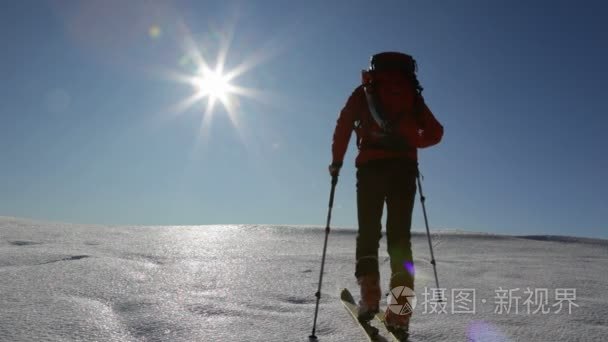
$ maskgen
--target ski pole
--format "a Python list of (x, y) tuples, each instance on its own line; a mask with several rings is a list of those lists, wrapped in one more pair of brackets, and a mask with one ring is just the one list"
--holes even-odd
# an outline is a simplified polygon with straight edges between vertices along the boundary
[(332, 176), (330, 197), (329, 202), (329, 206), (325, 231), (325, 237), (322, 257), (320, 273), (319, 278), (318, 290), (315, 295), (317, 299), (316, 298), (316, 303), (312, 333), (309, 337), (309, 339), (315, 341), (317, 340), (317, 336), (315, 335), (318, 312), (321, 294), (321, 289), (323, 277), (324, 268), (326, 253), (328, 238), (330, 231), (330, 227), (331, 213), (333, 204), (335, 189), (338, 179), (338, 175)]
[[(430, 251), (431, 259), (430, 263), (433, 265), (433, 269), (436, 283), (436, 288), (439, 289), (439, 285), (436, 267), (436, 262), (434, 256), (433, 249), (431, 241), (431, 237), (429, 228), (427, 215), (425, 207), (425, 201), (426, 199), (423, 193), (422, 188), (419, 169), (417, 171), (417, 181), (420, 194), (420, 199), (422, 206), (424, 218), (427, 234)], [(437, 302), (441, 302), (443, 301), (439, 293), (440, 297)]]

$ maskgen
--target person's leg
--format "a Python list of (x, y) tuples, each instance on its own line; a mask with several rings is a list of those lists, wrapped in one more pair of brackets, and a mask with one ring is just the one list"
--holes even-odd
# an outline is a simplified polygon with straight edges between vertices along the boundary
[(398, 286), (406, 286), (413, 290), (415, 273), (414, 272), (413, 256), (411, 246), (411, 230), (412, 214), (416, 192), (416, 164), (411, 162), (403, 161), (397, 161), (389, 174), (389, 186), (387, 196), (387, 221), (386, 225), (387, 233), (387, 247), (390, 258), (391, 269), (391, 273), (390, 289), (394, 288)]
[(374, 163), (357, 168), (357, 200), (358, 222), (358, 233), (356, 243), (356, 267), (355, 274), (361, 290), (360, 314), (368, 312), (377, 312), (381, 295), (381, 290), (379, 282), (378, 249), (381, 236), (381, 220), (385, 197), (385, 178), (382, 166)]
[[(403, 286), (407, 287), (413, 291), (415, 275), (411, 245), (411, 225), (416, 189), (416, 167), (410, 163), (401, 161), (396, 161), (389, 174), (389, 189), (387, 195), (387, 247), (390, 258), (391, 269), (390, 290)], [(408, 331), (411, 309), (407, 295), (411, 295), (411, 292), (401, 290), (398, 295), (391, 291), (397, 298), (391, 298), (391, 302), (399, 305), (393, 305), (388, 308), (385, 315), (387, 327), (394, 332), (404, 333)], [(393, 311), (396, 307), (401, 309), (397, 312)]]

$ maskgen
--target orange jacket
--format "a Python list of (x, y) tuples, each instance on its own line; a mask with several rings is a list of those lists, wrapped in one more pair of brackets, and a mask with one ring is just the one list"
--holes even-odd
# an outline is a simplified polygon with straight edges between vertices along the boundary
[[(374, 131), (381, 132), (382, 130), (374, 120), (368, 106), (363, 86), (359, 86), (353, 92), (341, 112), (337, 121), (333, 136), (332, 151), (333, 163), (342, 163), (353, 130), (355, 130), (358, 138), (362, 142), (355, 163), (357, 167), (371, 160), (393, 158), (407, 158), (411, 160), (417, 160), (417, 148), (425, 148), (439, 143), (443, 135), (443, 127), (436, 119), (425, 103), (417, 117), (413, 116), (414, 97), (406, 98), (409, 109), (405, 115), (397, 121), (397, 125), (394, 129), (395, 134), (406, 141), (408, 146), (404, 149), (392, 150), (370, 147), (365, 147), (365, 139), (369, 140), (369, 132)], [(368, 120), (362, 128), (354, 128), (357, 120)], [(389, 120), (396, 119), (387, 113)]]

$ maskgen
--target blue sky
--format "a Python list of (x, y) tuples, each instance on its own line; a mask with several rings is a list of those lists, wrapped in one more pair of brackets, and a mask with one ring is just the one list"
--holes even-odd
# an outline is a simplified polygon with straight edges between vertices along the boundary
[[(49, 1), (4, 2), (0, 14), (1, 59), (0, 106), (0, 215), (100, 224), (201, 224), (242, 223), (324, 225), (331, 180), (327, 173), (332, 134), (337, 116), (373, 53), (389, 50), (411, 53), (418, 61), (425, 99), (446, 130), (441, 144), (419, 152), (431, 227), (515, 234), (556, 234), (607, 238), (608, 175), (605, 87), (608, 53), (605, 41), (607, 6), (600, 1), (319, 1), (294, 2), (266, 1), (85, 2)], [(194, 75), (192, 45), (212, 66), (228, 40), (225, 69), (229, 70), (243, 63), (251, 67), (232, 81), (235, 85), (257, 90), (254, 97), (238, 96), (233, 116), (219, 104), (201, 131), (206, 99), (178, 112), (176, 105), (193, 94), (193, 88), (168, 76), (173, 74)], [(351, 141), (336, 193), (332, 226), (356, 227), (354, 161), (356, 146)], [(415, 207), (414, 229), (424, 229), (419, 201)]]

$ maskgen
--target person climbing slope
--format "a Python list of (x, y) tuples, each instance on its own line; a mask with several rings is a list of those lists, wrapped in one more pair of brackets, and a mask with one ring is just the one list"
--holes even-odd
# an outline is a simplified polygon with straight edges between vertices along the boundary
[[(439, 143), (443, 136), (443, 127), (437, 120), (422, 97), (422, 88), (416, 76), (417, 68), (416, 62), (410, 55), (398, 52), (382, 52), (372, 56), (369, 69), (362, 72), (362, 83), (353, 91), (339, 115), (333, 135), (332, 150), (332, 161), (329, 167), (330, 176), (338, 177), (352, 132), (356, 133), (358, 152), (355, 162), (357, 199), (358, 231), (356, 242), (356, 255), (355, 276), (360, 287), (359, 320), (370, 321), (378, 311), (381, 293), (378, 257), (379, 242), (381, 237), (383, 207), (386, 202), (387, 210), (386, 227), (387, 245), (391, 268), (390, 289), (405, 286), (413, 290), (415, 276), (410, 237), (412, 214), (416, 192), (416, 178), (418, 174), (417, 149), (432, 146)], [(407, 330), (411, 314), (397, 314), (387, 308), (384, 322), (391, 331)], [(399, 301), (408, 300), (402, 296)]]

